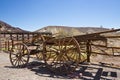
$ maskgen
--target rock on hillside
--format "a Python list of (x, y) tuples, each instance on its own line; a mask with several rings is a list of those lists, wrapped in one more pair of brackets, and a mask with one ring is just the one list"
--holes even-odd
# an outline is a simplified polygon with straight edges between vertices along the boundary
[(28, 31), (20, 29), (21, 28), (15, 27), (14, 27), (6, 23), (7, 22), (0, 21), (0, 25), (2, 28), (1, 27), (1, 32), (28, 32)]
[(80, 35), (88, 33), (92, 33), (104, 31), (110, 30), (105, 28), (89, 27), (74, 27), (60, 26), (48, 26), (46, 27), (45, 27), (41, 29), (34, 31), (37, 32), (51, 32), (53, 34), (61, 34), (69, 36), (74, 35), (72, 36), (76, 35)]

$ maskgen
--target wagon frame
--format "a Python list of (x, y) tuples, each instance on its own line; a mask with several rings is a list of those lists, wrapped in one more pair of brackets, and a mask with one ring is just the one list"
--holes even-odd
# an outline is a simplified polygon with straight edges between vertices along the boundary
[[(38, 59), (43, 61), (44, 61), (44, 62), (49, 69), (54, 72), (57, 72), (55, 71), (62, 73), (62, 72), (67, 73), (74, 70), (78, 67), (79, 63), (83, 61), (80, 60), (81, 57), (79, 44), (74, 37), (58, 38), (53, 37), (45, 36), (40, 35), (38, 39), (37, 37), (38, 40), (33, 41), (33, 43), (18, 43), (14, 44), (12, 48), (11, 47), (10, 56), (10, 61), (14, 67), (24, 67), (28, 64), (29, 58), (31, 54), (36, 54)], [(28, 48), (32, 46), (34, 46), (37, 48), (35, 49), (30, 49)]]

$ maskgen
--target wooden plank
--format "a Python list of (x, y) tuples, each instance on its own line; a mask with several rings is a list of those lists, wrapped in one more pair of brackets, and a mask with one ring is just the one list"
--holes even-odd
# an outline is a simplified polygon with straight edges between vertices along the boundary
[(116, 35), (117, 36), (103, 36), (106, 38), (120, 38), (120, 36)]
[(120, 55), (118, 55), (108, 54), (96, 52), (92, 52), (90, 53), (95, 54), (104, 55), (117, 57), (120, 56)]
[(120, 47), (108, 47), (103, 45), (99, 45), (91, 44), (91, 46), (101, 47), (106, 48), (116, 49), (120, 49)]

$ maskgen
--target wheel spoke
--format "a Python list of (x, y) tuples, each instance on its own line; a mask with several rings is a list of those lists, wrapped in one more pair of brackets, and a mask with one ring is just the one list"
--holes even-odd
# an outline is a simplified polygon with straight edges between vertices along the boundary
[(20, 67), (19, 61), (20, 62), (18, 59), (18, 67)]
[(18, 59), (16, 59), (14, 66), (17, 66)]
[(71, 38), (67, 43), (66, 45), (70, 45), (70, 43), (74, 40)]
[(57, 57), (56, 55), (50, 64), (52, 65), (54, 62), (55, 60), (56, 62)]
[(16, 57), (16, 59), (12, 59), (13, 64), (17, 59)]

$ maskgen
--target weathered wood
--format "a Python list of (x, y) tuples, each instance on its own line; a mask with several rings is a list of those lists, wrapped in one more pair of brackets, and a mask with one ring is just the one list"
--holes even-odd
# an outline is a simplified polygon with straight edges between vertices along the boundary
[[(51, 62), (47, 59), (48, 56), (46, 55), (48, 51), (49, 55), (50, 54), (50, 51), (54, 51), (55, 52), (51, 52), (52, 54), (53, 53), (58, 57), (57, 61), (58, 61), (56, 64), (59, 64), (59, 60), (62, 65), (63, 62), (64, 65), (64, 62), (61, 61), (63, 61), (65, 60), (61, 60), (61, 59), (65, 59), (66, 59), (65, 61), (67, 61), (67, 58), (68, 58), (69, 63), (71, 59), (77, 59), (70, 62), (76, 62), (75, 61), (77, 62), (75, 68), (78, 64), (80, 59), (82, 62), (81, 58), (82, 59), (81, 57), (82, 53), (82, 48), (80, 48), (80, 45), (85, 45), (84, 48), (83, 52), (86, 54), (87, 52), (87, 62), (90, 62), (90, 58), (92, 51), (91, 46), (95, 46), (90, 42), (98, 41), (102, 41), (107, 43), (107, 38), (116, 38), (117, 37), (110, 36), (105, 36), (100, 34), (102, 34), (114, 32), (119, 31), (120, 29), (115, 29), (117, 30), (112, 30), (101, 32), (88, 34), (75, 36), (59, 38), (60, 37), (53, 37), (52, 38), (51, 33), (47, 33), (45, 32), (41, 33), (31, 32), (23, 33), (25, 32), (21, 33), (20, 32), (18, 33), (0, 33), (5, 36), (6, 35), (10, 36), (7, 38), (9, 38), (8, 43), (8, 50), (10, 50), (12, 45), (12, 48), (15, 44), (16, 43), (19, 41), (25, 45), (22, 46), (24, 46), (23, 48), (27, 47), (26, 48), (27, 51), (28, 47), (27, 42), (29, 42), (33, 45), (29, 45), (32, 46), (33, 46), (36, 41), (36, 37), (38, 39), (39, 47), (42, 43), (42, 48), (43, 48), (41, 52), (43, 56), (43, 59), (47, 64)], [(107, 45), (98, 45), (100, 46), (95, 45), (97, 47), (103, 47), (107, 48)], [(38, 53), (37, 48), (35, 52), (31, 50), (33, 54), (34, 53)], [(75, 56), (74, 58), (70, 56), (69, 55), (74, 55), (72, 56), (76, 55)], [(55, 62), (53, 61), (52, 61), (50, 65)], [(66, 56), (67, 52), (70, 54)], [(79, 53), (77, 55), (73, 54), (75, 53)], [(57, 58), (55, 57), (53, 60), (55, 60)], [(23, 53), (25, 52), (24, 49), (23, 49)], [(49, 49), (48, 48), (52, 50), (47, 51)], [(119, 37), (120, 37), (120, 36), (116, 36), (118, 37), (117, 38)], [(81, 43), (82, 41), (83, 43), (83, 44)], [(60, 57), (62, 58), (60, 59), (59, 59)], [(19, 45), (21, 45), (20, 43)], [(112, 48), (114, 48), (113, 46)], [(67, 57), (66, 58), (65, 57), (65, 56)], [(52, 60), (51, 58), (50, 60)], [(48, 60), (48, 62), (46, 61)], [(6, 43), (5, 44), (6, 46)], [(54, 48), (51, 48), (52, 47)], [(68, 47), (68, 50), (67, 49)], [(29, 53), (29, 50), (28, 51)], [(86, 58), (85, 59), (86, 61)]]
[(22, 43), (24, 43), (24, 34), (22, 34)]
[(111, 48), (112, 50), (112, 48), (116, 49), (120, 49), (120, 47), (110, 47), (102, 45), (99, 45), (91, 44), (91, 46), (101, 47), (106, 48)]
[(39, 34), (44, 35), (42, 34), (48, 35), (52, 35), (52, 33), (48, 32), (14, 32), (16, 33), (12, 32), (1, 32), (0, 34)]
[(97, 54), (102, 55), (111, 56), (118, 57), (119, 56), (120, 58), (120, 55), (118, 55), (108, 54), (96, 52), (90, 52), (93, 54)]
[(86, 45), (87, 50), (86, 48), (87, 55), (87, 62), (91, 62), (90, 61), (91, 49), (90, 40), (88, 40), (86, 44)]
[(2, 45), (5, 49), (5, 50), (9, 51), (12, 45), (13, 47), (14, 43), (19, 42), (26, 42), (24, 41), (30, 42), (30, 38), (34, 37), (30, 35), (34, 35), (37, 34), (44, 35), (42, 34), (49, 35), (53, 35), (51, 33), (45, 32), (22, 32), (24, 33), (20, 32), (14, 33), (10, 32), (12, 33), (8, 32), (1, 32), (0, 34), (3, 39), (7, 38), (9, 40), (5, 41), (3, 42), (5, 43), (1, 43), (0, 41), (1, 45), (0, 44), (2, 50)]
[[(74, 36), (78, 41), (82, 41), (86, 42), (88, 40), (93, 40), (91, 41), (100, 40), (104, 41), (105, 40), (106, 42), (106, 38), (110, 37), (109, 35), (108, 37), (100, 35), (102, 34), (114, 32), (120, 31), (120, 29), (114, 29), (116, 30), (111, 30), (100, 32), (88, 34), (80, 35)], [(113, 36), (112, 35), (112, 37), (113, 37)], [(114, 37), (115, 37), (115, 36), (114, 35)], [(119, 37), (119, 36), (118, 35), (118, 37)]]
[(114, 36), (103, 36), (106, 38), (120, 38), (120, 36), (118, 35)]

